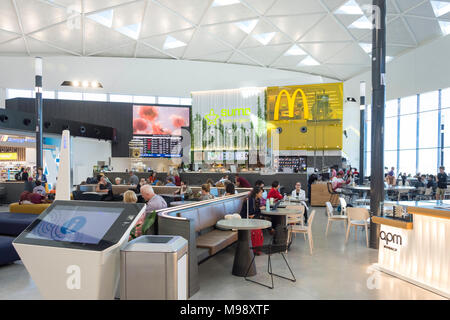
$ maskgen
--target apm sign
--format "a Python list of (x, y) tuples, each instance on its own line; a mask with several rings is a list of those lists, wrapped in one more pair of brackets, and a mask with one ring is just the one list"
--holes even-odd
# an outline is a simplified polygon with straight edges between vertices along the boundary
[(383, 248), (394, 251), (398, 251), (398, 250), (402, 245), (403, 247), (403, 239), (401, 235), (396, 233), (388, 232), (381, 230), (379, 235), (380, 241), (380, 242), (384, 242)]

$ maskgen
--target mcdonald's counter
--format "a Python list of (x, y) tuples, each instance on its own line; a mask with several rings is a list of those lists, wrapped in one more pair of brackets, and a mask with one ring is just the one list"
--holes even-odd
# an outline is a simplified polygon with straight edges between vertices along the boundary
[(450, 201), (419, 201), (389, 202), (384, 205), (397, 207), (396, 212), (403, 211), (407, 219), (373, 216), (371, 221), (380, 225), (379, 238), (379, 250), (378, 263), (374, 265), (374, 268), (434, 292), (450, 299)]

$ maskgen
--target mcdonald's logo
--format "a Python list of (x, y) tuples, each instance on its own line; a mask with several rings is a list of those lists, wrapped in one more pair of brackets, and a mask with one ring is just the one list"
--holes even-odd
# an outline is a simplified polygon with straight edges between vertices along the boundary
[(279, 93), (276, 100), (274, 112), (274, 119), (275, 121), (279, 120), (279, 115), (280, 109), (281, 99), (283, 95), (286, 95), (288, 102), (289, 117), (292, 118), (294, 117), (295, 102), (298, 94), (300, 93), (302, 97), (304, 112), (304, 118), (305, 120), (309, 119), (309, 111), (307, 99), (305, 94), (303, 90), (301, 89), (296, 89), (292, 96), (291, 96), (287, 90), (283, 89)]

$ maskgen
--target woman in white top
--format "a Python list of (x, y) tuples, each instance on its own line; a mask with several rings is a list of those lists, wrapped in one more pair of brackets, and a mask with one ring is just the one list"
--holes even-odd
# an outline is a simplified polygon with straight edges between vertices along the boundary
[(306, 199), (305, 195), (305, 191), (301, 189), (301, 183), (299, 182), (297, 182), (295, 186), (295, 188), (292, 192), (291, 196), (299, 200), (304, 200)]

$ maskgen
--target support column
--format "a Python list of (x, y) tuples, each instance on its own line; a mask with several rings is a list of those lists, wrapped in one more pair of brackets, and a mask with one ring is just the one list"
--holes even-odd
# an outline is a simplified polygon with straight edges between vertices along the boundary
[[(370, 207), (371, 215), (380, 215), (380, 203), (384, 201), (385, 196), (384, 185), (384, 129), (385, 99), (386, 73), (385, 69), (386, 57), (386, 0), (373, 0), (372, 13), (372, 18), (374, 23), (373, 28), (372, 51), (372, 126), (371, 169), (371, 203)], [(379, 225), (375, 224), (371, 222), (370, 231), (370, 247), (378, 250)]]
[(36, 117), (36, 168), (43, 167), (43, 139), (42, 122), (43, 124), (42, 115), (42, 107), (43, 103), (42, 94), (42, 58), (36, 56), (35, 63), (35, 95)]
[(362, 185), (364, 184), (364, 176), (365, 168), (364, 164), (365, 154), (365, 118), (366, 96), (365, 98), (366, 92), (366, 84), (363, 80), (360, 84), (360, 141), (359, 164), (359, 184)]

